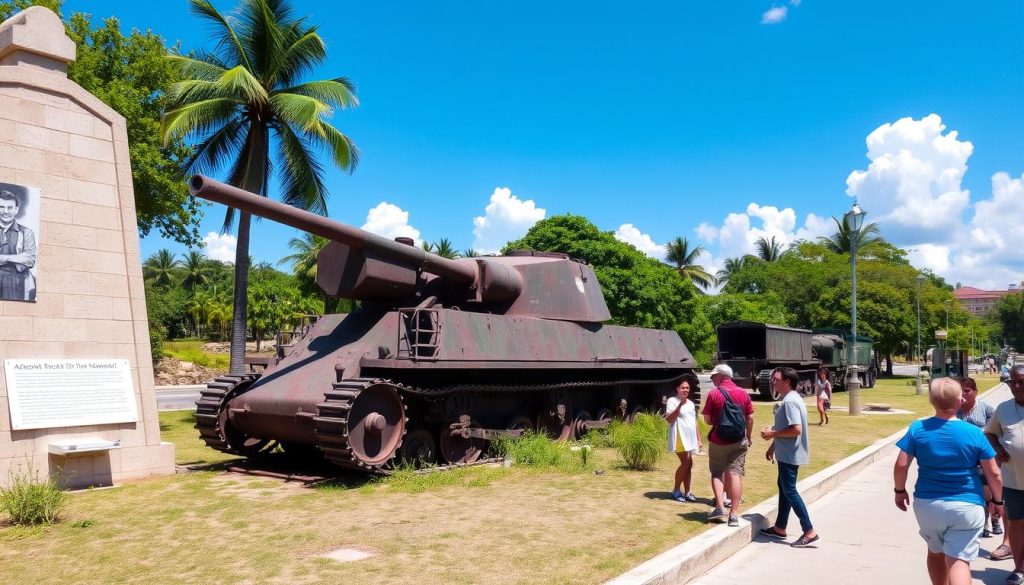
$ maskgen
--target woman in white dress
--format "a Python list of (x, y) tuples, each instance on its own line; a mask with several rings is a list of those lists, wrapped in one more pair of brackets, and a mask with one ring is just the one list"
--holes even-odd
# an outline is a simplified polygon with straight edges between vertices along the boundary
[[(668, 439), (668, 450), (677, 454), (681, 465), (675, 470), (672, 498), (681, 502), (694, 502), (698, 499), (690, 490), (693, 461), (692, 456), (703, 449), (697, 429), (696, 406), (689, 398), (691, 383), (690, 377), (684, 377), (677, 387), (677, 395), (667, 399), (665, 418), (669, 424)], [(685, 491), (681, 491), (681, 485)]]
[(828, 411), (831, 403), (832, 393), (832, 386), (828, 378), (828, 371), (823, 367), (819, 369), (817, 378), (815, 382), (815, 391), (817, 398), (817, 409), (820, 417), (819, 426), (829, 422)]

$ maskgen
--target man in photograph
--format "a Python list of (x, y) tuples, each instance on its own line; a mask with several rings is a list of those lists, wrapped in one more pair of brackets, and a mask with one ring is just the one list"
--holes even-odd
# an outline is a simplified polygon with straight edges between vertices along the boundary
[(11, 190), (0, 190), (0, 300), (34, 300), (35, 292), (35, 283), (30, 270), (36, 264), (37, 252), (35, 234), (28, 228), (15, 221), (20, 207), (20, 200)]

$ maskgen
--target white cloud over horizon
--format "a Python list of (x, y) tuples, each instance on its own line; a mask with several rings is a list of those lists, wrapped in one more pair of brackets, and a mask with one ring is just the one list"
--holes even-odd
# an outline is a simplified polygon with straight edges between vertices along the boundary
[(383, 201), (368, 211), (366, 220), (360, 229), (391, 239), (398, 237), (411, 237), (418, 247), (422, 242), (419, 230), (409, 224), (409, 213), (396, 205)]
[(650, 235), (643, 232), (631, 223), (627, 223), (619, 226), (613, 234), (617, 240), (630, 244), (648, 256), (657, 260), (664, 261), (666, 256), (665, 244), (657, 244)]
[(511, 189), (497, 186), (494, 190), (484, 211), (484, 216), (473, 217), (473, 249), (482, 254), (496, 253), (508, 242), (522, 237), (538, 221), (546, 217), (546, 209), (538, 207), (532, 199), (522, 200), (512, 193)]
[[(761, 24), (776, 24), (784, 21), (788, 13), (788, 7), (784, 6), (778, 7), (773, 5), (773, 7), (761, 14)], [(798, 1), (794, 6), (799, 5)]]
[(204, 246), (203, 251), (204, 255), (211, 259), (226, 262), (235, 263), (235, 258), (237, 241), (236, 237), (230, 234), (221, 234), (211, 231), (203, 238)]

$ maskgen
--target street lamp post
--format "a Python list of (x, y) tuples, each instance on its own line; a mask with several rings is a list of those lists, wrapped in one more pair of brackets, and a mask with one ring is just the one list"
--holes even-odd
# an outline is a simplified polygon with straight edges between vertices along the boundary
[(851, 209), (843, 217), (850, 234), (850, 239), (852, 274), (852, 306), (851, 315), (853, 351), (851, 355), (853, 363), (849, 366), (849, 374), (850, 378), (848, 383), (849, 405), (849, 413), (852, 417), (861, 415), (860, 381), (858, 371), (856, 355), (858, 347), (857, 332), (857, 276), (856, 271), (857, 249), (860, 232), (866, 214), (855, 201)]
[(919, 396), (926, 393), (926, 389), (922, 381), (921, 373), (922, 361), (920, 328), (921, 315), (920, 304), (921, 288), (925, 278), (924, 274), (917, 277), (917, 367), (916, 379), (917, 377), (916, 392)]

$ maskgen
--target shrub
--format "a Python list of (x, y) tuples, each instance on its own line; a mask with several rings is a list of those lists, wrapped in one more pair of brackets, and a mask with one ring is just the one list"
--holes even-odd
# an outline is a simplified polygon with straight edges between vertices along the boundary
[(499, 438), (492, 442), (492, 448), (498, 455), (511, 458), (516, 465), (542, 469), (556, 469), (567, 472), (577, 472), (588, 468), (590, 464), (588, 458), (590, 445), (571, 445), (570, 443), (553, 441), (544, 434), (528, 431), (518, 438)]
[(149, 332), (151, 347), (151, 354), (154, 365), (163, 357), (164, 343), (166, 340), (166, 329), (160, 323), (153, 321), (149, 321)]
[(664, 448), (667, 434), (667, 424), (663, 418), (659, 416), (645, 413), (638, 413), (632, 422), (627, 424), (616, 424), (612, 426), (613, 440), (629, 469), (638, 470), (652, 470), (659, 459)]
[(10, 517), (11, 522), (17, 525), (31, 525), (50, 524), (56, 522), (68, 504), (69, 494), (60, 488), (58, 479), (51, 477), (40, 477), (38, 471), (33, 470), (23, 473), (12, 472), (10, 476), (10, 486), (0, 488), (0, 510), (5, 511)]

